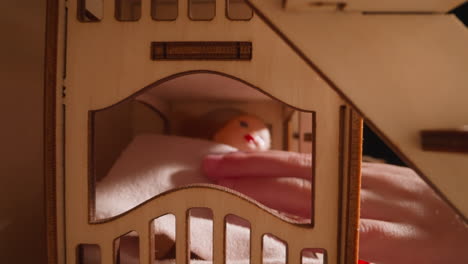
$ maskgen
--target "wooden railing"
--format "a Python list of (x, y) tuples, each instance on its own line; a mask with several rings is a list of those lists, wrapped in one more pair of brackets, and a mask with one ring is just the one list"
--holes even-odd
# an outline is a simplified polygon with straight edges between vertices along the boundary
[(99, 222), (90, 225), (89, 237), (83, 237), (84, 241), (95, 240), (101, 249), (101, 263), (116, 263), (113, 245), (115, 239), (131, 231), (136, 231), (139, 235), (140, 263), (154, 263), (154, 246), (151, 241), (151, 225), (153, 220), (166, 214), (174, 214), (176, 219), (176, 264), (189, 263), (189, 220), (188, 211), (192, 208), (210, 208), (213, 213), (213, 263), (225, 263), (226, 215), (236, 215), (250, 222), (251, 227), (250, 240), (250, 263), (262, 263), (262, 239), (265, 234), (273, 234), (284, 241), (287, 246), (287, 263), (301, 263), (301, 251), (306, 248), (319, 248), (328, 250), (331, 245), (336, 246), (336, 238), (331, 234), (327, 234), (327, 229), (322, 228), (324, 222), (319, 219), (315, 219), (315, 226), (300, 224), (276, 214), (270, 209), (241, 194), (213, 185), (194, 185), (173, 190), (163, 193), (127, 212), (119, 216)]

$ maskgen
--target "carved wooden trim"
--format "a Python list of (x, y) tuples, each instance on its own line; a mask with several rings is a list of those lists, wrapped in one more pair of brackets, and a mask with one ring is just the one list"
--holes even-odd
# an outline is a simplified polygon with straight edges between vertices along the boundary
[(203, 42), (151, 42), (151, 56), (152, 60), (252, 60), (252, 42), (238, 42), (216, 41), (205, 41)]

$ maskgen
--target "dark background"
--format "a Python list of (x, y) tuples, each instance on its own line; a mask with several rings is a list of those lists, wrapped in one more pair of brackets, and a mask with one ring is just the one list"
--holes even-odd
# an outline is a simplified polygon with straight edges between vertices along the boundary
[(460, 6), (449, 13), (454, 13), (467, 27), (468, 25), (468, 2), (466, 2)]

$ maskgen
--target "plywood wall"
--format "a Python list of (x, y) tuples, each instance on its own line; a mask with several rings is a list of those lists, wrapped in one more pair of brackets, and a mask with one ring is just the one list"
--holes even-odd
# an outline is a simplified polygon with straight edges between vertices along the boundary
[(94, 121), (92, 126), (94, 131), (94, 173), (98, 181), (106, 175), (118, 158), (120, 154), (136, 135), (144, 133), (164, 133), (165, 129), (164, 119), (154, 110), (142, 103), (134, 100), (128, 100), (109, 108), (95, 112), (93, 116)]

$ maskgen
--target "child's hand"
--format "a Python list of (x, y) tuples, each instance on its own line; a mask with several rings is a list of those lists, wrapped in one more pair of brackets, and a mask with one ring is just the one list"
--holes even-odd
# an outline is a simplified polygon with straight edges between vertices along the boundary
[[(360, 258), (371, 262), (399, 264), (412, 263), (468, 263), (468, 228), (456, 215), (430, 188), (415, 172), (407, 168), (381, 164), (364, 163), (362, 169), (361, 214), (360, 235)], [(203, 164), (203, 169), (207, 176), (219, 184), (232, 188), (246, 194), (272, 208), (305, 217), (310, 217), (311, 201), (311, 174), (312, 164), (310, 155), (279, 151), (266, 151), (268, 152), (234, 153), (222, 156), (215, 155), (206, 157)]]
[(362, 171), (360, 238), (360, 258), (372, 262), (379, 263), (404, 264), (423, 263), (427, 264), (436, 263), (468, 263), (468, 227), (456, 215), (414, 171), (408, 168), (383, 164), (363, 163)]
[(210, 155), (205, 158), (202, 168), (206, 175), (212, 180), (218, 184), (243, 193), (250, 197), (271, 208), (290, 214), (310, 219), (311, 206), (311, 155), (279, 151), (268, 151), (266, 152), (237, 152), (225, 155)]

